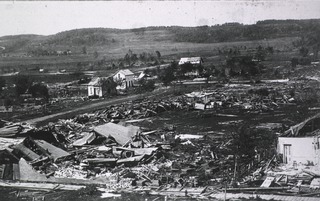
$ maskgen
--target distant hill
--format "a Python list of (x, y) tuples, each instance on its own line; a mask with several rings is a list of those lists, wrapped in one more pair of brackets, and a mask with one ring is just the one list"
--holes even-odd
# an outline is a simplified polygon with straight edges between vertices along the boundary
[(89, 48), (95, 46), (98, 50), (99, 47), (118, 48), (124, 45), (131, 46), (140, 44), (165, 41), (180, 42), (203, 43), (211, 43), (269, 39), (283, 37), (293, 37), (300, 36), (311, 30), (315, 26), (320, 26), (320, 20), (268, 20), (264, 21), (260, 21), (253, 25), (244, 25), (237, 23), (229, 23), (222, 25), (194, 27), (151, 27), (135, 29), (129, 29), (123, 30), (119, 29), (99, 28), (91, 28), (70, 30), (47, 36), (31, 35), (21, 35), (0, 37), (0, 46), (6, 47), (3, 53), (28, 53), (39, 48), (47, 50), (63, 50), (70, 49), (76, 52), (81, 52), (81, 47), (85, 46)]
[(43, 68), (48, 69), (87, 69), (102, 68), (121, 65), (119, 59), (124, 57), (129, 51), (138, 56), (151, 55), (156, 55), (156, 52), (160, 52), (162, 58), (168, 62), (178, 59), (183, 56), (213, 56), (221, 50), (228, 50), (234, 47), (255, 48), (260, 45), (265, 46), (271, 46), (278, 51), (291, 51), (294, 49), (293, 44), (299, 37), (307, 34), (312, 31), (314, 27), (320, 27), (320, 20), (272, 20), (260, 21), (253, 25), (245, 25), (237, 23), (229, 23), (221, 25), (212, 26), (186, 27), (173, 26), (169, 27), (151, 27), (131, 29), (90, 28), (70, 30), (47, 36), (37, 35), (22, 35), (6, 36), (0, 37), (0, 73), (14, 72), (19, 71), (26, 71)]

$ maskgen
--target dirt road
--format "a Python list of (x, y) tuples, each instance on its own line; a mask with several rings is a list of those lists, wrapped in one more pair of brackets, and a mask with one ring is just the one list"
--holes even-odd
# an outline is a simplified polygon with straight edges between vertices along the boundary
[(44, 125), (49, 122), (52, 121), (63, 118), (66, 119), (81, 113), (91, 112), (95, 110), (101, 109), (107, 106), (108, 106), (138, 99), (143, 98), (150, 98), (164, 94), (169, 93), (171, 92), (170, 88), (168, 89), (161, 89), (156, 91), (151, 94), (140, 94), (127, 96), (109, 100), (105, 100), (101, 102), (100, 101), (98, 102), (87, 105), (74, 109), (49, 115), (32, 119), (27, 120), (24, 122), (26, 122), (33, 125), (38, 126)]

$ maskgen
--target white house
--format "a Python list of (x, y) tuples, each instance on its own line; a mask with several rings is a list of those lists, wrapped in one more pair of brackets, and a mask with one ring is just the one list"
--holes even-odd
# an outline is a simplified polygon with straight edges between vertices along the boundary
[(102, 97), (102, 91), (101, 78), (93, 78), (88, 84), (88, 96), (91, 97)]
[(184, 65), (182, 64), (189, 63), (195, 65), (202, 65), (203, 61), (201, 57), (187, 57), (185, 58), (181, 58), (179, 62), (179, 65)]
[(292, 164), (296, 163), (309, 164), (320, 165), (320, 143), (320, 113), (298, 124), (293, 126), (282, 134), (278, 139), (278, 143), (277, 150), (278, 154), (282, 155), (283, 162), (287, 164)]
[(107, 95), (111, 95), (116, 94), (116, 83), (114, 82), (112, 77), (101, 77), (103, 78), (98, 77), (97, 78), (93, 78), (88, 84), (88, 97), (94, 98), (101, 97)]
[(128, 69), (124, 69), (116, 72), (113, 76), (113, 80), (117, 83), (122, 83), (119, 85), (121, 86), (116, 88), (120, 89), (126, 89), (132, 87), (133, 87), (134, 77), (134, 73)]
[(199, 76), (200, 72), (199, 71), (199, 67), (201, 67), (203, 62), (202, 58), (200, 57), (188, 57), (184, 58), (181, 58), (178, 64), (179, 64), (180, 68), (185, 68), (188, 66), (182, 66), (185, 64), (190, 64), (194, 67), (196, 67), (191, 70), (193, 71), (187, 70), (188, 72), (185, 73), (185, 76)]

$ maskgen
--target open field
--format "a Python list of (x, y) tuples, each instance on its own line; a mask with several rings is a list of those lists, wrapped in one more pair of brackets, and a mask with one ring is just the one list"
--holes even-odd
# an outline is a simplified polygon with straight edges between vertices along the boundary
[[(117, 65), (117, 60), (123, 58), (130, 48), (136, 54), (140, 54), (143, 52), (155, 54), (155, 51), (160, 51), (163, 60), (177, 60), (183, 56), (197, 56), (208, 57), (217, 55), (218, 49), (222, 50), (237, 47), (246, 47), (247, 49), (256, 48), (260, 45), (265, 47), (270, 46), (279, 51), (293, 51), (292, 44), (298, 37), (286, 37), (271, 39), (248, 41), (222, 42), (212, 43), (178, 42), (174, 40), (172, 33), (166, 30), (147, 30), (142, 33), (131, 32), (115, 33), (111, 33), (107, 34), (106, 38), (112, 38), (115, 42), (104, 44), (99, 44), (92, 46), (86, 46), (87, 54), (82, 54), (82, 45), (54, 44), (47, 44), (52, 36), (42, 37), (41, 42), (41, 49), (60, 50), (64, 50), (68, 49), (72, 51), (72, 55), (50, 56), (26, 56), (29, 46), (34, 47), (39, 41), (34, 39), (28, 47), (24, 47), (10, 54), (6, 57), (0, 57), (0, 68), (2, 72), (11, 72), (37, 70), (41, 68), (52, 71), (57, 71), (63, 69), (70, 71), (77, 69), (88, 70), (90, 65), (91, 70), (100, 68), (93, 63), (104, 58), (109, 64), (114, 63)], [(5, 46), (6, 42), (0, 40), (0, 46)], [(98, 57), (94, 58), (93, 52), (98, 51)], [(24, 51), (24, 55), (20, 54)]]

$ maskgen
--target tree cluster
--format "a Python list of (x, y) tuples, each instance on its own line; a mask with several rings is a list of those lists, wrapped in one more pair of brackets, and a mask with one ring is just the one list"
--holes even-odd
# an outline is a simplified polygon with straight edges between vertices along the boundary
[(318, 55), (320, 48), (320, 29), (319, 24), (313, 24), (306, 34), (303, 34), (300, 38), (299, 40), (295, 41), (293, 45), (299, 48), (299, 52), (302, 57), (308, 57), (309, 52), (312, 52), (313, 54), (313, 58), (311, 59), (315, 61), (318, 60)]
[(6, 80), (2, 77), (0, 77), (0, 94), (3, 90), (3, 89), (6, 85)]
[(61, 50), (53, 50), (49, 48), (40, 47), (37, 47), (33, 48), (28, 48), (27, 54), (29, 55), (38, 56), (65, 56), (70, 55), (72, 54), (71, 50), (67, 49), (68, 50), (59, 51)]
[(5, 100), (5, 104), (8, 105), (18, 104), (20, 99), (20, 95), (27, 93), (31, 94), (33, 98), (42, 98), (46, 100), (50, 99), (49, 98), (49, 94), (47, 86), (41, 83), (34, 83), (32, 79), (29, 77), (25, 75), (19, 75), (15, 77), (13, 82), (15, 87), (8, 88), (0, 93)]
[(248, 123), (244, 123), (244, 124), (238, 127), (235, 131), (231, 133), (231, 144), (232, 144), (231, 148), (234, 154), (239, 160), (244, 162), (246, 161), (250, 161), (254, 160), (255, 156), (258, 154), (262, 154), (267, 150), (272, 150), (272, 148), (274, 148), (276, 142), (275, 141), (276, 137), (274, 132), (270, 133), (270, 132), (258, 130), (253, 128), (254, 127), (250, 127)]
[(88, 46), (99, 45), (104, 45), (109, 44), (114, 42), (114, 39), (109, 37), (108, 34), (112, 30), (106, 29), (80, 29), (76, 30), (72, 30), (63, 32), (57, 34), (51, 38), (46, 42), (49, 45), (69, 45), (80, 46), (84, 45)]
[(161, 73), (159, 75), (159, 80), (166, 86), (168, 86), (172, 81), (176, 79), (175, 74), (178, 67), (178, 63), (176, 62), (172, 62), (169, 67), (168, 67), (161, 71)]
[(137, 91), (138, 93), (149, 92), (153, 91), (155, 88), (155, 81), (153, 80), (148, 80), (143, 78), (138, 81), (139, 87), (138, 86)]
[(227, 59), (226, 64), (227, 67), (230, 68), (230, 76), (243, 76), (247, 77), (254, 76), (260, 74), (260, 69), (258, 64), (254, 61), (253, 60), (253, 56), (241, 56), (237, 57), (234, 57)]
[(161, 63), (161, 54), (159, 51), (155, 51), (155, 55), (152, 53), (143, 52), (139, 54), (135, 54), (132, 50), (129, 49), (128, 54), (127, 52), (123, 59), (123, 60), (128, 66), (132, 66), (134, 64), (139, 61), (143, 63), (148, 63), (157, 64)]

